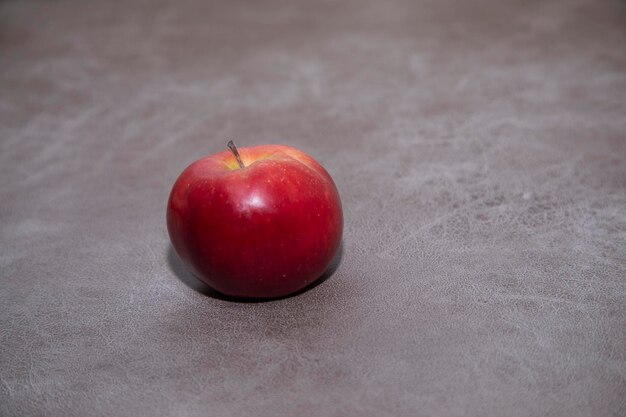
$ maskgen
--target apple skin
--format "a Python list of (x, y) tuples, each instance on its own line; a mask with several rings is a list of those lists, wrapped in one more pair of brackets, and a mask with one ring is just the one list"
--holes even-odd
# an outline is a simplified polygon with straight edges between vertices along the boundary
[(197, 160), (184, 170), (173, 186), (167, 206), (167, 225), (173, 247), (187, 268), (198, 278), (219, 292), (232, 297), (249, 298), (274, 298), (291, 294), (307, 286), (323, 274), (338, 251), (342, 239), (343, 223), (342, 207), (337, 189), (331, 177), (322, 166), (304, 152), (291, 147), (279, 145), (265, 145), (238, 149), (244, 168), (240, 168), (233, 152), (226, 151)]

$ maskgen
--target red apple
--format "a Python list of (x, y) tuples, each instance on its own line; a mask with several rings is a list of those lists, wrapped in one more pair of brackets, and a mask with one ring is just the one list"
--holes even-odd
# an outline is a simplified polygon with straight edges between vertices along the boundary
[(343, 221), (341, 202), (336, 186), (327, 171), (311, 157), (299, 150), (288, 146), (268, 145), (238, 149), (229, 141), (229, 150), (196, 161), (184, 170), (173, 186), (167, 208), (167, 225), (173, 247), (188, 269), (197, 277), (221, 293), (235, 297), (264, 298), (284, 296), (304, 288), (323, 274), (338, 251), (342, 237)]

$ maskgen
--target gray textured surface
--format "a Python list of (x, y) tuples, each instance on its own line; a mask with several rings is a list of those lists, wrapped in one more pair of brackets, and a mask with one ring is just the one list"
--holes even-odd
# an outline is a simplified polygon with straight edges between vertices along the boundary
[[(160, 2), (4, 1), (0, 3), (0, 309), (0, 415), (5, 416), (503, 416), (624, 416), (626, 401), (626, 5), (619, 1), (570, 1), (423, 1), (267, 2)], [(268, 303), (242, 304), (211, 298), (182, 271), (170, 251), (163, 216), (169, 189), (180, 171), (194, 159), (223, 149), (228, 138), (241, 144), (286, 143), (309, 152), (330, 170), (342, 194), (346, 219), (343, 261), (331, 278), (300, 296)]]

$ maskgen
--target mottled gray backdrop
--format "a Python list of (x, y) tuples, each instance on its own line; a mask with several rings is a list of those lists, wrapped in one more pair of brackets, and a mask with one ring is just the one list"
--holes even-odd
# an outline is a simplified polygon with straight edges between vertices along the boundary
[[(2, 1), (0, 8), (0, 416), (272, 416), (377, 417), (396, 416), (626, 416), (626, 3), (620, 0), (222, 1)], [(223, 150), (229, 138), (244, 146), (272, 142), (297, 146), (317, 158), (333, 175), (342, 195), (346, 221), (343, 257), (332, 277), (297, 297), (266, 303), (237, 303), (217, 298), (186, 274), (169, 248), (164, 216), (169, 188), (185, 166), (201, 156)]]

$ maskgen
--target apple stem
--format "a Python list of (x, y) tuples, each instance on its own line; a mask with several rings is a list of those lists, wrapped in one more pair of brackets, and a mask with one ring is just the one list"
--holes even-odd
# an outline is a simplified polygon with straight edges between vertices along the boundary
[(245, 166), (242, 161), (240, 155), (236, 146), (232, 140), (231, 140), (227, 143), (227, 147), (231, 150), (235, 157), (238, 163), (240, 168), (245, 168)]

